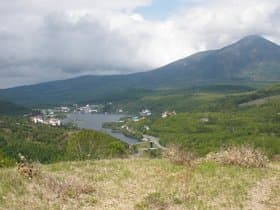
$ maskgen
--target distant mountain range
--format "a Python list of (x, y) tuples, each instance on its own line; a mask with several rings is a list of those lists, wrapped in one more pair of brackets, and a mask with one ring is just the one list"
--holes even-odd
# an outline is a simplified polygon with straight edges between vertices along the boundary
[(259, 36), (248, 36), (237, 42), (221, 49), (202, 52), (195, 54), (154, 70), (147, 72), (138, 73), (127, 75), (97, 76), (85, 76), (77, 78), (51, 82), (28, 86), (24, 86), (2, 90), (0, 90), (0, 98), (17, 103), (29, 105), (32, 104), (61, 104), (74, 103), (86, 101), (92, 101), (113, 100), (131, 94), (131, 90), (139, 90), (179, 88), (187, 88), (195, 85), (228, 84), (234, 84), (250, 82), (261, 82), (280, 81), (280, 46)]

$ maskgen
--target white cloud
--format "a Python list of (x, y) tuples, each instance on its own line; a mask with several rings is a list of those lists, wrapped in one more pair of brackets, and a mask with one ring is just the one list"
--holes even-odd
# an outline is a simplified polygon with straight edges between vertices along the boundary
[(232, 1), (228, 0), (203, 0), (196, 3), (188, 4), (175, 14), (162, 21), (153, 21), (145, 19), (142, 15), (134, 12), (135, 8), (150, 4), (152, 0), (83, 0), (79, 1), (69, 0), (56, 1), (52, 0), (16, 0), (10, 1), (0, 0), (0, 87), (5, 87), (71, 77), (84, 74), (99, 74), (128, 73), (155, 68), (177, 59), (199, 51), (221, 47), (249, 34), (259, 34), (279, 43), (280, 31), (280, 0), (265, 1), (261, 0)]

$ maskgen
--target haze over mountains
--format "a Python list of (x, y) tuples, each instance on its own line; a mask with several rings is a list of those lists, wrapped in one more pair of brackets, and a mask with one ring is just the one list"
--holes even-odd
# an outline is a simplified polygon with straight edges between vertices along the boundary
[(280, 80), (280, 46), (259, 36), (249, 36), (231, 45), (221, 49), (202, 52), (174, 62), (170, 64), (148, 72), (138, 73), (127, 75), (97, 76), (87, 76), (66, 80), (51, 82), (28, 86), (24, 86), (2, 90), (0, 90), (0, 99), (28, 105), (33, 104), (41, 104), (74, 103), (86, 101), (91, 101), (108, 100), (125, 93), (132, 89), (155, 89), (178, 88), (187, 88), (195, 85), (224, 84), (254, 82), (267, 82)]

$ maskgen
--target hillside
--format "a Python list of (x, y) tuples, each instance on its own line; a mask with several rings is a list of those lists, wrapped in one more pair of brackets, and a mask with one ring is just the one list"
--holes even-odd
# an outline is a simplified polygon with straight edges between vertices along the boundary
[(108, 135), (100, 132), (88, 130), (79, 130), (75, 128), (67, 127), (54, 127), (45, 125), (35, 124), (23, 117), (14, 117), (0, 116), (0, 169), (3, 167), (13, 165), (19, 160), (19, 154), (24, 155), (28, 160), (37, 161), (44, 163), (51, 163), (59, 161), (68, 161), (90, 159), (96, 159), (114, 157), (122, 157), (127, 155), (128, 151), (127, 145)]
[(31, 111), (31, 110), (27, 108), (20, 105), (19, 105), (12, 103), (4, 101), (0, 101), (0, 115), (20, 115), (27, 114), (33, 111)]
[(128, 99), (138, 94), (139, 90), (166, 89), (174, 88), (179, 89), (190, 87), (196, 85), (227, 84), (245, 84), (249, 83), (254, 84), (271, 82), (280, 80), (280, 47), (277, 45), (259, 36), (249, 36), (231, 45), (221, 49), (198, 53), (152, 71), (127, 75), (99, 76), (85, 76), (67, 80), (44, 83), (35, 85), (12, 88), (0, 91), (0, 98), (11, 101), (23, 104), (42, 104), (73, 103), (89, 101), (112, 101), (122, 99)]
[[(136, 113), (145, 108), (151, 109), (154, 114), (159, 114), (167, 110), (175, 110), (178, 112), (205, 111), (210, 111), (212, 106), (217, 103), (223, 103), (222, 100), (227, 100), (226, 96), (233, 96), (237, 94), (241, 94), (247, 95), (257, 90), (248, 86), (240, 85), (208, 85), (206, 86), (195, 86), (190, 88), (184, 89), (160, 90), (156, 90), (143, 92), (136, 94), (134, 98), (121, 99), (114, 102), (115, 107), (124, 109), (131, 113)], [(263, 93), (265, 94), (269, 95), (269, 93)], [(279, 93), (280, 95), (280, 88)]]
[(12, 210), (47, 209), (106, 209), (111, 210), (115, 209), (134, 210), (209, 209), (217, 210), (224, 209), (265, 209), (274, 210), (278, 209), (280, 202), (280, 176), (279, 163), (275, 163), (266, 168), (244, 168), (236, 166), (227, 166), (209, 162), (201, 163), (194, 167), (188, 167), (174, 164), (165, 159), (128, 159), (118, 160), (110, 160), (75, 162), (65, 162), (48, 165), (37, 165), (37, 175), (30, 179), (19, 174), (16, 169), (12, 168), (0, 170), (0, 209)]
[[(248, 144), (261, 149), (270, 157), (280, 153), (280, 90), (279, 84), (268, 88), (252, 91), (226, 94), (217, 92), (210, 92), (190, 93), (182, 91), (175, 94), (149, 95), (135, 101), (125, 103), (124, 107), (133, 109), (135, 107), (140, 110), (142, 104), (153, 111), (152, 117), (135, 122), (129, 120), (123, 123), (116, 123), (106, 124), (110, 127), (139, 138), (144, 134), (158, 137), (161, 144), (164, 146), (171, 144), (175, 144), (179, 145), (187, 151), (191, 151), (197, 155), (202, 156), (210, 152), (219, 150), (222, 146)], [(178, 114), (163, 118), (162, 119), (161, 112), (176, 110)]]

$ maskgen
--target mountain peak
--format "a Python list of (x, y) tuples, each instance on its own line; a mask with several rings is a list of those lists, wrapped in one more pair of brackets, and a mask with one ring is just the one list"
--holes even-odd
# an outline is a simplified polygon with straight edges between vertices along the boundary
[(247, 36), (238, 41), (236, 44), (240, 44), (247, 47), (247, 46), (254, 45), (264, 44), (268, 45), (272, 45), (276, 46), (276, 44), (270, 41), (259, 35), (250, 35), (248, 36)]
[(267, 40), (265, 38), (259, 35), (247, 35), (249, 36), (245, 36), (244, 38), (240, 39), (244, 41), (252, 40), (256, 41), (257, 40)]
[(229, 52), (227, 53), (237, 52), (241, 53), (242, 51), (244, 54), (244, 51), (246, 55), (250, 55), (252, 52), (256, 52), (257, 51), (262, 54), (269, 53), (273, 53), (278, 52), (275, 54), (279, 55), (279, 46), (271, 41), (264, 38), (264, 37), (257, 35), (249, 35), (234, 43), (233, 44), (221, 49), (220, 53), (223, 52), (221, 53)]

